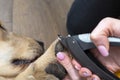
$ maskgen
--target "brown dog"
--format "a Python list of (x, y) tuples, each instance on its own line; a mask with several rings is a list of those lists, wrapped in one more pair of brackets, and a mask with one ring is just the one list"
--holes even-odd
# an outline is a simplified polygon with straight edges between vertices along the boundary
[(43, 43), (41, 42), (38, 43), (37, 41), (27, 37), (15, 34), (6, 30), (1, 26), (0, 27), (0, 80), (60, 80), (64, 78), (66, 74), (66, 72), (64, 68), (58, 63), (56, 59), (55, 54), (58, 51), (63, 51), (64, 49), (62, 45), (60, 44), (58, 40), (55, 40), (43, 55), (44, 48), (43, 50)]

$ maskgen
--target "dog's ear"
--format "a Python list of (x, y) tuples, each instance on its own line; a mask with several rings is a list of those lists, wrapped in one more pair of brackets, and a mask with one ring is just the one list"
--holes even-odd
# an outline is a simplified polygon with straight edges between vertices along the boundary
[(43, 49), (43, 53), (44, 51), (44, 42), (36, 40)]
[(43, 47), (44, 47), (44, 43), (41, 41), (36, 40), (39, 44), (40, 45)]
[(6, 30), (2, 25), (0, 21), (0, 29), (4, 30), (5, 32)]
[(0, 24), (0, 40), (6, 40), (7, 38), (8, 33), (6, 29), (1, 25), (1, 22)]
[(60, 80), (64, 79), (67, 74), (66, 70), (65, 69), (60, 63), (56, 61), (56, 62), (51, 63), (47, 66), (45, 70), (47, 72), (45, 73), (51, 74), (60, 79)]

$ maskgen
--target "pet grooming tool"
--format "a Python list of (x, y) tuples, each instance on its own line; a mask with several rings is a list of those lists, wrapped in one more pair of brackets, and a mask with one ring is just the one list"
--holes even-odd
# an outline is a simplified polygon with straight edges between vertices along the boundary
[[(92, 54), (91, 55), (89, 50), (93, 48), (97, 48), (96, 47), (90, 39), (90, 34), (88, 33), (84, 34), (82, 34), (73, 36), (61, 37), (63, 36), (58, 36), (59, 40), (64, 47), (69, 51), (70, 51), (72, 56), (84, 67), (86, 67), (91, 70), (94, 74), (96, 74), (103, 80), (120, 80), (117, 76), (105, 68)], [(110, 46), (120, 46), (120, 39), (118, 38), (113, 37), (109, 37), (108, 39), (110, 43)]]

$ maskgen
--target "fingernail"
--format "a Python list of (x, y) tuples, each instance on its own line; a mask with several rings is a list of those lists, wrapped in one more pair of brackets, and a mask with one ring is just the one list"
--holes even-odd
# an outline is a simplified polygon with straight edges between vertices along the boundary
[(92, 80), (99, 80), (96, 78), (92, 78)]
[(103, 56), (108, 56), (109, 54), (108, 50), (103, 46), (101, 45), (102, 46), (98, 46), (98, 49)]
[(62, 52), (58, 52), (57, 55), (56, 55), (59, 60), (63, 60), (65, 57), (63, 53)]
[(76, 70), (80, 70), (80, 67), (75, 65), (76, 66), (74, 66)]
[(83, 76), (87, 77), (91, 75), (90, 74), (86, 72), (83, 72)]

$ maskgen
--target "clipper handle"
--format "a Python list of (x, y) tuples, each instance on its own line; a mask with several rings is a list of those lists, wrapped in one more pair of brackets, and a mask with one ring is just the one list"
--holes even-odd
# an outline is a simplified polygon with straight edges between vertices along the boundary
[[(105, 68), (94, 56), (91, 55), (93, 54), (87, 55), (88, 54), (89, 54), (88, 50), (92, 48), (95, 48), (95, 46), (90, 39), (90, 34), (84, 34), (75, 36), (69, 37), (65, 37), (64, 39), (61, 35), (60, 37), (59, 35), (60, 41), (64, 46), (65, 47), (70, 51), (72, 56), (83, 66), (88, 68), (89, 69), (94, 73), (98, 75), (102, 80), (120, 80), (120, 79)], [(120, 40), (119, 38), (115, 38), (111, 37), (109, 38), (110, 44), (110, 45), (115, 46), (120, 46)]]
[[(86, 34), (82, 34), (75, 36), (72, 37), (77, 40), (78, 44), (79, 43), (83, 50), (91, 49), (92, 48), (96, 48), (96, 47), (93, 43), (90, 38), (90, 34), (88, 33)], [(112, 46), (120, 46), (120, 38), (114, 37), (108, 37), (108, 39), (111, 47)]]

